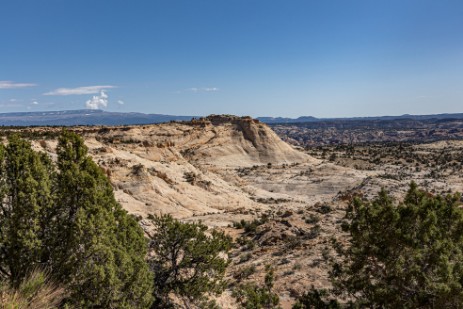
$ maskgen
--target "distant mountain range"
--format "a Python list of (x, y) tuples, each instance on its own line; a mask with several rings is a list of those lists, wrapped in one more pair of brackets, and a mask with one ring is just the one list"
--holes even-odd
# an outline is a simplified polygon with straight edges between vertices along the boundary
[[(160, 123), (172, 121), (188, 121), (194, 118), (198, 118), (201, 116), (181, 116), (157, 114), (132, 113), (112, 112), (100, 110), (69, 110), (65, 111), (28, 112), (6, 113), (0, 113), (0, 126), (62, 126), (85, 125), (132, 125), (141, 124)], [(463, 119), (463, 113), (457, 113), (453, 114), (417, 115), (386, 116), (370, 117), (336, 118), (317, 118), (310, 116), (305, 116), (297, 118), (269, 117), (258, 117), (257, 119), (265, 123), (272, 124), (309, 123), (332, 121), (381, 121), (402, 120), (406, 119), (415, 120), (428, 120), (432, 119), (436, 120), (447, 119)]]
[(131, 113), (113, 112), (98, 110), (68, 110), (66, 111), (27, 112), (9, 113), (0, 113), (0, 125), (7, 126), (62, 126), (85, 125), (132, 125), (141, 124), (160, 123), (172, 121), (190, 121), (194, 116), (177, 116), (157, 114)]
[(380, 121), (403, 120), (415, 120), (419, 121), (428, 120), (457, 119), (463, 119), (463, 113), (454, 113), (452, 114), (446, 113), (444, 114), (418, 115), (412, 115), (406, 114), (398, 116), (384, 116), (362, 117), (331, 118), (318, 118), (310, 116), (304, 116), (296, 118), (268, 117), (259, 117), (258, 119), (263, 122), (270, 124), (282, 124), (297, 123), (320, 122), (343, 121)]

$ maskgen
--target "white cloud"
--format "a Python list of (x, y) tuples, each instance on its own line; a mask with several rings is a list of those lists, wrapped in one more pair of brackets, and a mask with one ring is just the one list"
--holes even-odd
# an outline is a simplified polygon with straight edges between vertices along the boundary
[(0, 89), (13, 89), (22, 88), (38, 86), (36, 84), (32, 83), (19, 83), (11, 81), (0, 81)]
[(196, 87), (192, 87), (192, 88), (185, 89), (188, 91), (197, 93), (200, 92), (218, 92), (220, 89), (216, 87), (204, 87), (200, 88)]
[(108, 85), (104, 85), (98, 86), (91, 86), (72, 88), (59, 88), (46, 93), (44, 93), (44, 95), (57, 96), (78, 95), (93, 94), (97, 94), (102, 92), (102, 90), (116, 88), (116, 86)]
[(34, 101), (30, 104), (34, 105), (38, 105), (39, 104), (38, 101)]
[(119, 100), (116, 102), (120, 105), (124, 105), (126, 103), (124, 101), (120, 100)]
[(86, 107), (90, 109), (99, 109), (105, 107), (107, 107), (108, 103), (108, 96), (105, 92), (104, 90), (101, 90), (99, 95), (94, 96), (89, 100), (86, 103)]
[(203, 88), (203, 91), (208, 92), (215, 92), (219, 91), (219, 88), (213, 87), (209, 88)]

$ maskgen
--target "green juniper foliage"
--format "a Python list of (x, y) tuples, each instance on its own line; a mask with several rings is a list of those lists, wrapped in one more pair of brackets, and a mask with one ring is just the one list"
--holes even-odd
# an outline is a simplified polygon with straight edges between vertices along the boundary
[(48, 172), (50, 161), (32, 150), (30, 143), (15, 136), (10, 136), (7, 147), (0, 145), (0, 277), (9, 280), (14, 287), (18, 287), (23, 279), (34, 269), (45, 262), (46, 250), (43, 243), (46, 236), (46, 213), (51, 208), (51, 183)]
[(259, 286), (253, 283), (249, 283), (240, 285), (233, 291), (233, 295), (237, 301), (241, 308), (250, 309), (279, 309), (279, 298), (277, 294), (273, 292), (274, 278), (274, 269), (270, 265), (266, 265), (266, 275), (264, 281), (264, 286)]
[(293, 309), (341, 309), (342, 307), (338, 301), (333, 298), (329, 299), (329, 291), (325, 290), (318, 290), (313, 287), (301, 296), (297, 302), (293, 307)]
[(150, 247), (153, 253), (149, 261), (155, 275), (155, 288), (154, 292), (156, 300), (152, 308), (167, 308), (173, 306), (168, 295), (173, 293), (186, 303), (195, 303), (204, 302), (206, 295), (212, 293), (222, 293), (224, 286), (223, 278), (228, 262), (224, 254), (231, 249), (231, 238), (223, 233), (215, 230), (207, 231), (207, 227), (200, 223), (183, 223), (174, 219), (169, 215), (163, 215), (152, 219), (156, 230), (151, 240)]
[(57, 281), (65, 284), (68, 290), (68, 303), (80, 308), (148, 308), (152, 301), (153, 277), (145, 260), (147, 245), (143, 232), (133, 217), (128, 215), (115, 200), (111, 184), (102, 171), (87, 154), (87, 149), (79, 136), (65, 130), (60, 137), (57, 150), (58, 160), (55, 168), (47, 156), (33, 151), (30, 143), (16, 136), (10, 138), (7, 146), (0, 146), (0, 277), (9, 281), (13, 287), (18, 287), (26, 276), (38, 266), (49, 269), (50, 273)]
[[(375, 200), (367, 202), (355, 198), (347, 210), (343, 229), (350, 234), (350, 245), (346, 247), (335, 244), (342, 260), (335, 264), (332, 270), (334, 289), (330, 295), (350, 301), (345, 307), (355, 308), (461, 308), (463, 301), (463, 211), (460, 207), (460, 194), (436, 196), (418, 189), (416, 184), (412, 183), (404, 200), (397, 206), (383, 189)], [(315, 306), (314, 303), (327, 295), (320, 295), (318, 298), (305, 297), (305, 304), (296, 308), (336, 308), (338, 307)]]

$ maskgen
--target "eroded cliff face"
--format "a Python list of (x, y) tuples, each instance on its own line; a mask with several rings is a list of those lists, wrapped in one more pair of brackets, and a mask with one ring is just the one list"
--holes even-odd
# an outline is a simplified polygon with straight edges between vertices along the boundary
[(210, 117), (186, 123), (173, 123), (149, 126), (122, 128), (106, 128), (94, 136), (100, 141), (111, 144), (137, 144), (145, 150), (149, 149), (153, 159), (170, 161), (179, 160), (184, 160), (211, 165), (243, 167), (270, 163), (275, 164), (286, 164), (306, 162), (315, 160), (303, 153), (296, 150), (284, 142), (266, 125), (256, 120), (246, 117), (211, 116)]
[(204, 129), (212, 135), (210, 139), (205, 145), (194, 145), (195, 154), (190, 158), (207, 163), (223, 166), (228, 166), (243, 167), (264, 164), (287, 164), (317, 161), (302, 152), (296, 150), (284, 142), (266, 125), (252, 118), (246, 117), (210, 116), (204, 120), (206, 124)]

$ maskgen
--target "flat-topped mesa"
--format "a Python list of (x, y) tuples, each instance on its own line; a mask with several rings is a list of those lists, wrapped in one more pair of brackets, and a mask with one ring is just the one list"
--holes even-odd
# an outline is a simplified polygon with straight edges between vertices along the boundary
[(217, 126), (229, 124), (237, 124), (247, 122), (258, 123), (262, 123), (258, 119), (254, 119), (249, 116), (241, 116), (243, 117), (238, 116), (225, 114), (219, 115), (212, 114), (206, 117), (194, 118), (190, 121), (185, 123), (192, 125), (199, 125), (203, 126), (210, 125)]
[(220, 115), (216, 115), (212, 114), (214, 115), (210, 115), (203, 119), (210, 121), (211, 124), (215, 125), (219, 125), (228, 123), (237, 124), (246, 122), (259, 123), (260, 123), (260, 121), (249, 116), (245, 116), (241, 117), (233, 115), (228, 115), (224, 114)]

